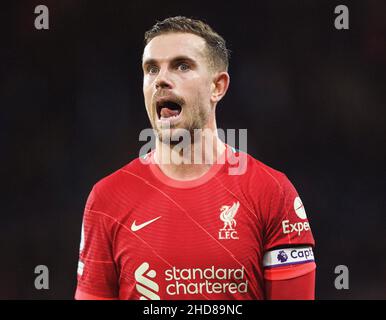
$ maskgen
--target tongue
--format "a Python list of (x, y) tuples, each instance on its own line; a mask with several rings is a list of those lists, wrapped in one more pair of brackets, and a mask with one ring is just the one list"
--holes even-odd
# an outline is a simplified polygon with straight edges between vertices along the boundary
[(162, 108), (160, 113), (161, 117), (166, 118), (173, 117), (171, 116), (176, 116), (180, 113), (179, 112), (178, 110), (173, 110), (165, 107), (163, 108)]

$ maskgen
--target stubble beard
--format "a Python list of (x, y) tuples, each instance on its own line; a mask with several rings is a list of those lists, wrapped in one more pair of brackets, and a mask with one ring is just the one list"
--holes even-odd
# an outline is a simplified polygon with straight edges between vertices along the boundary
[(190, 117), (184, 121), (176, 126), (172, 126), (169, 128), (161, 128), (156, 125), (156, 119), (152, 125), (155, 132), (159, 141), (164, 144), (168, 144), (172, 147), (182, 142), (187, 134), (190, 139), (188, 139), (192, 145), (194, 143), (195, 133), (198, 129), (204, 129), (208, 122), (209, 116), (209, 112), (204, 108), (200, 107), (193, 115), (183, 115)]

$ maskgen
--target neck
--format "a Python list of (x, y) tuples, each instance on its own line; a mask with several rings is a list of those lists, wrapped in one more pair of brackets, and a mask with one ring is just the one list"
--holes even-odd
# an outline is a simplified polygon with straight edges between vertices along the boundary
[(216, 129), (207, 129), (195, 135), (192, 143), (184, 145), (184, 142), (174, 145), (163, 143), (159, 140), (157, 140), (154, 158), (160, 169), (164, 174), (173, 179), (178, 180), (193, 180), (199, 178), (209, 171), (211, 167), (224, 152), (226, 147), (224, 143), (219, 138)]

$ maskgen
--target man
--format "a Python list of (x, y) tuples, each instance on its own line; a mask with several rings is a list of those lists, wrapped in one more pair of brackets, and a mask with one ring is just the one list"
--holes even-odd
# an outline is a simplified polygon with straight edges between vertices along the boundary
[[(217, 104), (225, 95), (229, 85), (228, 54), (224, 39), (203, 22), (182, 17), (173, 17), (157, 23), (145, 35), (145, 46), (143, 54), (143, 89), (147, 113), (157, 137), (155, 150), (133, 161), (95, 185), (87, 201), (83, 220), (76, 299), (137, 299), (146, 300), (169, 299), (314, 299), (315, 265), (312, 249), (314, 241), (303, 205), (296, 191), (285, 175), (263, 164), (250, 156), (223, 143), (218, 137), (215, 114)], [(231, 174), (232, 159), (239, 159), (245, 163)], [(175, 147), (185, 140), (184, 151)], [(225, 154), (229, 161), (220, 161)]]

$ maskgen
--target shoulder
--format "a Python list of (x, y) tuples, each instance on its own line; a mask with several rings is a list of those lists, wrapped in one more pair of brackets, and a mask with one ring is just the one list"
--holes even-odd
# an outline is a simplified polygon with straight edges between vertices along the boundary
[(143, 177), (147, 169), (147, 165), (143, 162), (142, 158), (138, 157), (96, 182), (93, 187), (93, 191), (97, 196), (102, 196), (108, 194), (110, 198), (115, 193), (121, 193), (138, 186), (144, 179)]
[(86, 203), (86, 210), (96, 214), (99, 213), (109, 218), (109, 220), (114, 220), (119, 219), (126, 214), (142, 199), (143, 195), (149, 192), (148, 189), (147, 176), (149, 171), (148, 167), (140, 158), (136, 158), (127, 164), (96, 182), (93, 186)]
[(248, 178), (250, 184), (258, 184), (267, 189), (280, 192), (285, 190), (292, 186), (292, 184), (286, 175), (286, 174), (266, 164), (247, 153), (247, 169), (246, 174)]

